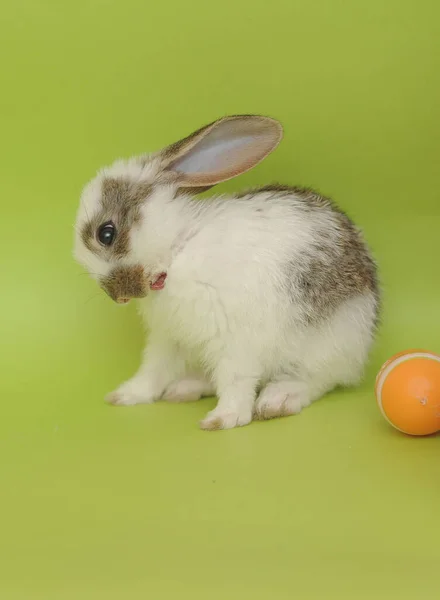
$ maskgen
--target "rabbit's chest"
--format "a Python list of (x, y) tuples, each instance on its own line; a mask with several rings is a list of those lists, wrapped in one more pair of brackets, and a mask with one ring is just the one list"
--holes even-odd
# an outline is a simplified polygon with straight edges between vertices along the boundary
[(196, 357), (217, 344), (221, 344), (230, 327), (230, 318), (227, 307), (227, 302), (220, 290), (208, 282), (203, 282), (196, 280), (186, 280), (185, 282), (169, 277), (163, 290), (151, 293), (146, 309), (146, 320), (151, 330), (162, 331), (163, 335), (174, 340), (181, 348), (186, 350)]

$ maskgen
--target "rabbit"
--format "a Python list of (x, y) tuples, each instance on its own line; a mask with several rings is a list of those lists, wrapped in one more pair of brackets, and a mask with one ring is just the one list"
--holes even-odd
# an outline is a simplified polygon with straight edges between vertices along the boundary
[(271, 185), (241, 193), (201, 199), (195, 195), (253, 168), (278, 146), (284, 133), (278, 120), (258, 115), (237, 115), (221, 118), (157, 153), (119, 161), (101, 170), (83, 190), (76, 221), (75, 257), (114, 301), (123, 305), (136, 298), (140, 314), (149, 333), (141, 365), (135, 376), (105, 398), (112, 405), (132, 405), (158, 401), (185, 402), (216, 395), (219, 401), (200, 423), (203, 430), (229, 429), (256, 421), (294, 415), (334, 388), (359, 384), (377, 327), (381, 303), (376, 266), (362, 235), (349, 218), (329, 199), (307, 188)]

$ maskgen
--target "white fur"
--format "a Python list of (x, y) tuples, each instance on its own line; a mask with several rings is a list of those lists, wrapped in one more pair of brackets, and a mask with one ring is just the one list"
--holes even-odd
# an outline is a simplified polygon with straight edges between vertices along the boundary
[[(252, 198), (235, 199), (221, 197), (199, 202), (186, 195), (174, 198), (175, 190), (171, 185), (160, 186), (144, 205), (141, 226), (131, 232), (132, 253), (123, 262), (142, 263), (148, 273), (168, 272), (165, 288), (139, 301), (140, 313), (151, 332), (143, 363), (137, 375), (107, 398), (114, 404), (127, 405), (158, 400), (164, 393), (167, 400), (197, 399), (207, 391), (216, 391), (219, 398), (218, 405), (201, 424), (205, 428), (226, 428), (249, 423), (255, 410), (259, 417), (277, 413), (276, 407), (286, 414), (293, 414), (338, 384), (355, 384), (359, 379), (371, 344), (376, 301), (370, 292), (347, 300), (334, 315), (317, 326), (306, 326), (301, 311), (280, 292), (284, 274), (279, 265), (288, 260), (301, 260), (302, 249), (310, 247), (316, 222), (297, 209), (294, 198), (287, 200), (262, 194)], [(79, 215), (79, 223), (98, 208), (100, 175), (85, 191)], [(104, 274), (109, 270), (77, 239), (76, 256), (94, 274)], [(148, 179), (151, 174), (129, 164), (126, 172), (119, 162), (114, 173), (124, 172)], [(205, 379), (195, 385), (188, 383), (188, 374), (196, 372)], [(326, 214), (326, 227), (333, 227), (331, 220)], [(258, 387), (263, 388), (255, 408)]]
[[(325, 232), (327, 240), (337, 240), (341, 222), (331, 208), (307, 211), (303, 200), (293, 194), (260, 192), (240, 198), (217, 197), (203, 201), (176, 193), (180, 175), (189, 186), (208, 173), (210, 184), (229, 178), (259, 162), (281, 139), (281, 127), (275, 121), (261, 117), (232, 117), (220, 120), (178, 147), (174, 167), (169, 152), (116, 163), (100, 172), (84, 190), (77, 218), (75, 256), (98, 281), (116, 267), (142, 265), (146, 277), (154, 281), (156, 275), (167, 272), (165, 289), (151, 293), (139, 302), (139, 310), (150, 333), (144, 358), (137, 374), (107, 398), (112, 404), (125, 405), (153, 402), (161, 398), (170, 401), (189, 401), (217, 392), (218, 404), (201, 423), (203, 429), (217, 429), (246, 425), (254, 418), (268, 418), (296, 413), (338, 384), (349, 385), (359, 382), (372, 340), (376, 313), (376, 297), (369, 291), (346, 299), (330, 316), (310, 320), (310, 309), (300, 288), (295, 288), (295, 271), (306, 256), (324, 268), (316, 231)], [(142, 205), (140, 223), (136, 222), (130, 232), (130, 253), (119, 259), (110, 259), (95, 239), (86, 248), (80, 233), (85, 224), (101, 212), (102, 183), (105, 177), (122, 178), (137, 183), (153, 184), (153, 191)]]

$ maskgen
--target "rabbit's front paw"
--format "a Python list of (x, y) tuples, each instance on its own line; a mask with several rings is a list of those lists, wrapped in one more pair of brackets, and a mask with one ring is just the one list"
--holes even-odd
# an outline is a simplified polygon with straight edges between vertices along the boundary
[(243, 426), (249, 424), (252, 419), (252, 415), (250, 411), (230, 411), (226, 412), (217, 408), (208, 413), (204, 419), (200, 423), (201, 429), (208, 430), (215, 430), (228, 429)]
[(123, 384), (117, 389), (106, 396), (105, 401), (110, 404), (118, 406), (130, 406), (140, 404), (147, 404), (152, 403), (158, 399), (158, 394), (154, 394), (151, 388), (145, 380), (134, 378)]

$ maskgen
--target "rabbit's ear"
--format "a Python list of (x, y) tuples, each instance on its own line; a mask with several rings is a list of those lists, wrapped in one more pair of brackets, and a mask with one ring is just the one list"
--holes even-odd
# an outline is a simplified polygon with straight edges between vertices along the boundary
[(268, 117), (248, 115), (250, 116), (232, 116), (221, 119), (195, 132), (191, 135), (179, 141), (162, 151), (162, 156), (166, 170), (177, 174), (180, 187), (207, 187), (232, 178), (251, 169), (266, 157), (270, 152), (274, 150), (282, 139), (283, 131), (279, 122)]

